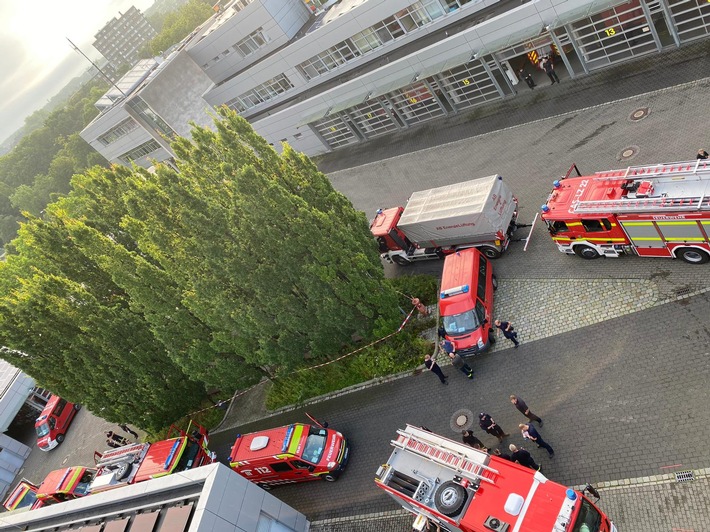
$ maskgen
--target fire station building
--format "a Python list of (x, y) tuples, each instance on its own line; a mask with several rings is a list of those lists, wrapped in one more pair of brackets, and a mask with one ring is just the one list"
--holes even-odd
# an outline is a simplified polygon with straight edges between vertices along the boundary
[(149, 74), (134, 74), (134, 83), (121, 92), (113, 88), (103, 100), (102, 113), (82, 133), (82, 137), (112, 162), (145, 166), (172, 157), (166, 138), (189, 131), (188, 120), (208, 125), (211, 107), (227, 105), (249, 120), (257, 132), (278, 148), (282, 141), (307, 154), (317, 155), (414, 126), (420, 123), (458, 113), (495, 100), (515, 97), (520, 90), (529, 90), (520, 79), (520, 70), (544, 84), (548, 81), (539, 64), (542, 57), (550, 55), (561, 80), (568, 79), (709, 36), (710, 32), (710, 3), (699, 0), (530, 0), (521, 4), (514, 0), (347, 0), (307, 3), (302, 0), (234, 0), (197, 30)]

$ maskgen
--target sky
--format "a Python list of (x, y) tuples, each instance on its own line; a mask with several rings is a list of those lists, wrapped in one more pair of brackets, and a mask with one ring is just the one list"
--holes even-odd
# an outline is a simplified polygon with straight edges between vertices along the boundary
[(73, 78), (86, 70), (90, 65), (79, 53), (73, 50), (68, 42), (67, 37), (94, 61), (102, 57), (93, 47), (94, 36), (109, 20), (119, 17), (119, 12), (125, 12), (133, 5), (144, 13), (153, 4), (152, 0), (0, 0), (0, 144), (24, 124), (24, 118), (43, 106)]

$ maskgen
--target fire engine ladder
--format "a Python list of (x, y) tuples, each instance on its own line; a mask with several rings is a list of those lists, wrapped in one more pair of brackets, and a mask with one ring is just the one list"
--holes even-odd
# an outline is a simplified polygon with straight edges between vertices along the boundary
[(466, 453), (476, 453), (476, 457), (468, 456), (462, 452), (447, 445), (447, 441), (431, 433), (410, 426), (406, 431), (402, 430), (397, 430), (398, 438), (390, 442), (393, 446), (421, 456), (430, 461), (454, 470), (467, 477), (494, 484), (499, 471), (484, 464), (483, 461), (488, 459), (487, 453), (474, 449), (466, 449)]
[(670, 177), (677, 177), (681, 175), (695, 175), (700, 179), (710, 177), (710, 161), (697, 159), (699, 160), (688, 162), (682, 162), (637, 166), (631, 166), (624, 170), (612, 170), (597, 172), (595, 174), (595, 179), (603, 180), (606, 179), (634, 179), (639, 178), (648, 179)]
[(618, 213), (635, 212), (691, 211), (700, 210), (710, 210), (710, 197), (703, 195), (700, 196), (676, 197), (670, 197), (666, 196), (642, 198), (605, 200), (593, 200), (579, 201), (575, 204), (573, 209), (575, 213), (589, 213), (612, 212)]

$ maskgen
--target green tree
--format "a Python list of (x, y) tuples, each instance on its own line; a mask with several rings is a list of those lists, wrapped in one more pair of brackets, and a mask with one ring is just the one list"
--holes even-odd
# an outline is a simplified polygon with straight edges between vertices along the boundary
[(179, 9), (166, 15), (163, 21), (161, 32), (155, 38), (150, 41), (149, 47), (153, 55), (158, 55), (167, 50), (190, 34), (195, 28), (204, 22), (214, 14), (211, 8), (211, 4), (201, 0), (189, 0), (186, 4), (182, 5)]

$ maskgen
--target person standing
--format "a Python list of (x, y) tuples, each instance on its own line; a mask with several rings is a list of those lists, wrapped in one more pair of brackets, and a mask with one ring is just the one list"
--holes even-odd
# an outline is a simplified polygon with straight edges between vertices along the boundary
[(107, 446), (111, 448), (117, 448), (122, 446), (110, 438), (107, 438), (106, 443)]
[(511, 340), (514, 344), (514, 348), (516, 348), (521, 344), (517, 339), (517, 333), (514, 329), (511, 323), (507, 321), (502, 321), (498, 319), (494, 321), (494, 325), (501, 330), (505, 338)]
[(525, 402), (521, 399), (514, 395), (510, 395), (510, 400), (517, 410), (527, 417), (531, 421), (537, 421), (540, 427), (544, 426), (541, 418), (531, 412), (529, 408)]
[(538, 448), (542, 448), (546, 449), (550, 457), (553, 458), (555, 453), (553, 448), (546, 442), (544, 440), (532, 424), (520, 424), (519, 427), (523, 436), (523, 438), (528, 439), (534, 442), (538, 445)]
[(533, 79), (530, 73), (526, 73), (524, 69), (522, 67), (519, 71), (519, 77), (524, 80), (530, 89), (533, 90), (535, 86), (534, 80)]
[(462, 437), (463, 443), (472, 447), (476, 449), (485, 449), (485, 447), (481, 441), (475, 436), (471, 430), (462, 430)]
[(447, 353), (452, 362), (452, 366), (457, 369), (464, 373), (469, 379), (473, 379), (473, 369), (465, 363), (464, 359), (459, 355), (456, 352), (455, 344), (449, 340), (443, 340), (441, 343), (441, 349)]
[(139, 437), (138, 433), (134, 431), (126, 424), (118, 424), (119, 428), (125, 432), (131, 434), (134, 438), (138, 439)]
[(701, 148), (701, 149), (698, 150), (698, 155), (697, 153), (696, 159), (705, 160), (709, 158), (710, 156), (707, 151)]
[(559, 83), (560, 81), (554, 69), (554, 65), (552, 59), (549, 54), (543, 62), (543, 68), (546, 73), (551, 80), (551, 84), (554, 84), (555, 82)]
[(510, 444), (509, 449), (512, 453), (511, 457), (511, 461), (516, 462), (526, 467), (536, 470), (540, 471), (540, 466), (536, 463), (528, 451), (521, 447), (519, 449), (515, 444)]
[(119, 446), (123, 446), (129, 444), (128, 440), (124, 437), (114, 433), (111, 431), (107, 431), (105, 434), (107, 438), (107, 440), (114, 442)]
[(479, 427), (489, 434), (496, 437), (501, 442), (504, 438), (509, 436), (509, 434), (505, 433), (501, 427), (496, 424), (496, 423), (490, 415), (485, 413), (479, 413)]
[(447, 381), (448, 377), (442, 373), (443, 372), (437, 363), (433, 359), (430, 355), (426, 354), (424, 364), (427, 369), (439, 377), (441, 384), (448, 385)]

